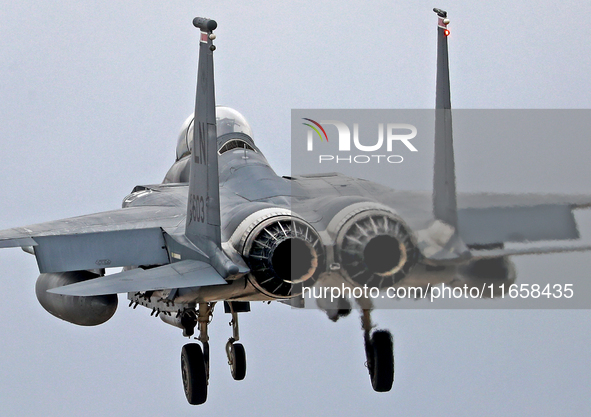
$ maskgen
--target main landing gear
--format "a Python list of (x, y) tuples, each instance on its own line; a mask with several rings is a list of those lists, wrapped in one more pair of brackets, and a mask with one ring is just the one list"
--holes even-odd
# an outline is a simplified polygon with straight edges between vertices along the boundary
[(236, 343), (239, 339), (238, 315), (232, 303), (228, 303), (229, 309), (232, 315), (232, 319), (230, 323), (233, 331), (233, 335), (226, 344), (226, 351), (231, 372), (231, 374), (234, 380), (243, 380), (246, 374), (246, 355), (244, 347), (241, 343)]
[[(193, 405), (203, 404), (206, 400), (209, 377), (209, 347), (208, 326), (213, 316), (214, 303), (201, 303), (198, 308), (196, 324), (195, 321), (187, 320), (193, 327), (197, 325), (199, 332), (198, 340), (202, 343), (203, 347), (196, 343), (185, 344), (181, 352), (181, 366), (182, 378), (185, 394), (188, 402)], [(246, 374), (246, 353), (243, 345), (235, 342), (239, 341), (238, 311), (249, 311), (247, 303), (225, 302), (226, 311), (232, 315), (231, 325), (233, 333), (226, 344), (226, 351), (233, 380), (243, 380)], [(185, 334), (193, 334), (193, 328), (188, 328), (183, 330)]]
[(181, 356), (181, 367), (183, 384), (186, 397), (189, 403), (195, 405), (204, 403), (207, 398), (207, 394), (208, 374), (207, 369), (209, 364), (205, 359), (200, 345), (195, 343), (183, 345)]
[(361, 320), (364, 333), (364, 341), (367, 364), (371, 382), (373, 389), (378, 392), (388, 392), (392, 388), (394, 377), (394, 368), (393, 339), (391, 333), (386, 330), (378, 330), (371, 332), (373, 327), (370, 314), (371, 310), (363, 308)]
[[(181, 356), (181, 366), (182, 378), (185, 394), (189, 403), (195, 405), (206, 402), (209, 377), (209, 347), (208, 326), (211, 320), (215, 303), (200, 303), (197, 312), (192, 310), (187, 313), (187, 319), (180, 322), (189, 326), (183, 330), (185, 335), (193, 335), (194, 327), (198, 326), (199, 334), (198, 339), (202, 345), (195, 343), (186, 344), (182, 349)], [(391, 390), (394, 378), (393, 338), (390, 332), (386, 330), (373, 330), (374, 326), (371, 319), (371, 308), (362, 308), (361, 322), (364, 334), (364, 341), (366, 357), (366, 363), (373, 389), (378, 392), (386, 392)], [(246, 353), (243, 345), (239, 343), (238, 312), (249, 311), (247, 303), (229, 302), (224, 304), (226, 312), (231, 314), (232, 318), (230, 322), (233, 333), (226, 344), (226, 352), (232, 376), (234, 380), (243, 380), (246, 374)]]

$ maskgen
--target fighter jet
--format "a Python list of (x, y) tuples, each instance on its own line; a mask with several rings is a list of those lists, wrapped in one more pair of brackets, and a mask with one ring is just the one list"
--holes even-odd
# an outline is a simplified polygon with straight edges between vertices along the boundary
[[(50, 314), (74, 324), (86, 326), (100, 325), (110, 319), (118, 306), (118, 293), (127, 293), (131, 307), (143, 306), (164, 322), (182, 329), (183, 336), (192, 337), (197, 329), (199, 343), (186, 343), (181, 352), (182, 381), (189, 404), (205, 403), (209, 380), (209, 325), (216, 303), (223, 302), (225, 312), (231, 314), (232, 334), (225, 347), (233, 379), (242, 380), (246, 374), (246, 353), (239, 341), (238, 313), (248, 312), (253, 301), (280, 301), (299, 308), (305, 301), (302, 295), (306, 288), (342, 283), (350, 287), (368, 286), (382, 290), (414, 282), (477, 286), (515, 282), (515, 269), (508, 256), (523, 254), (591, 249), (583, 244), (573, 245), (580, 238), (572, 210), (590, 206), (591, 197), (490, 195), (456, 196), (449, 75), (447, 12), (434, 8), (437, 15), (437, 66), (433, 194), (409, 191), (396, 191), (378, 184), (337, 174), (281, 177), (275, 173), (255, 143), (250, 126), (241, 114), (227, 107), (216, 107), (213, 59), (216, 21), (197, 17), (192, 22), (200, 31), (199, 60), (195, 109), (182, 128), (176, 148), (176, 159), (161, 184), (136, 186), (124, 200), (122, 209), (0, 231), (0, 248), (19, 247), (36, 257), (40, 272), (36, 285), (37, 299)], [(379, 392), (390, 391), (394, 376), (393, 340), (388, 330), (376, 330), (371, 320), (372, 300), (357, 300), (361, 312), (366, 358), (372, 387)], [(320, 305), (333, 321), (349, 313), (352, 306), (346, 298)], [(505, 247), (518, 236), (521, 241), (541, 244), (517, 250)], [(121, 272), (106, 274), (106, 269), (123, 267)]]

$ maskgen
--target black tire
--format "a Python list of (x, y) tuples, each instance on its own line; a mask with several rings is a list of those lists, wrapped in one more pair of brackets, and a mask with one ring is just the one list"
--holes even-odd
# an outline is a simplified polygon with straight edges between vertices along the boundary
[(246, 355), (245, 350), (243, 345), (239, 343), (233, 343), (231, 350), (232, 354), (232, 358), (231, 373), (234, 380), (244, 380), (246, 373)]
[(187, 344), (182, 348), (181, 357), (181, 368), (183, 384), (186, 397), (188, 402), (193, 405), (203, 404), (207, 398), (207, 376), (205, 362), (202, 350), (200, 344)]
[(393, 343), (392, 336), (389, 331), (383, 330), (373, 332), (371, 339), (371, 358), (368, 358), (371, 382), (374, 390), (378, 392), (387, 392), (391, 390), (393, 384), (394, 374), (394, 366)]

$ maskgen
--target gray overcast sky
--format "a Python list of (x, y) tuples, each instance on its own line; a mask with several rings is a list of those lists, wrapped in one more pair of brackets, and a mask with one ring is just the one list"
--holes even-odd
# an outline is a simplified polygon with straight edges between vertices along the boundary
[[(432, 108), (435, 97), (435, 6), (449, 11), (452, 103), (455, 108), (591, 108), (591, 51), (588, 2), (555, 2), (375, 1), (367, 4), (349, 1), (242, 2), (66, 1), (41, 2), (23, 1), (2, 4), (0, 32), (0, 196), (0, 229), (117, 208), (135, 184), (159, 183), (173, 160), (177, 134), (184, 119), (192, 112), (196, 74), (198, 32), (190, 23), (197, 14), (218, 20), (215, 61), (217, 102), (241, 110), (253, 128), (255, 140), (279, 174), (289, 174), (290, 109), (295, 108)], [(50, 316), (38, 303), (33, 292), (38, 271), (34, 258), (17, 249), (0, 250), (0, 279), (3, 297), (0, 306), (0, 412), (3, 416), (202, 415), (254, 414), (271, 415), (452, 415), (456, 416), (585, 415), (591, 414), (590, 311), (379, 311), (375, 320), (395, 333), (397, 372), (393, 390), (385, 395), (372, 392), (366, 372), (359, 321), (354, 315), (334, 325), (318, 311), (295, 311), (281, 304), (255, 305), (251, 314), (241, 316), (241, 335), (248, 354), (248, 374), (243, 382), (232, 381), (222, 347), (230, 334), (229, 319), (219, 308), (212, 325), (212, 372), (208, 403), (195, 409), (186, 404), (180, 379), (179, 350), (185, 342), (179, 330), (150, 317), (148, 309), (129, 310), (123, 297), (114, 319), (96, 328), (80, 328)], [(591, 156), (588, 131), (564, 145), (542, 144), (529, 137), (505, 155), (488, 142), (456, 143), (459, 191), (576, 192), (591, 194), (590, 169), (583, 161)], [(552, 281), (552, 277), (587, 274), (591, 265), (587, 253), (517, 258), (519, 275)], [(408, 189), (425, 187), (409, 177)]]

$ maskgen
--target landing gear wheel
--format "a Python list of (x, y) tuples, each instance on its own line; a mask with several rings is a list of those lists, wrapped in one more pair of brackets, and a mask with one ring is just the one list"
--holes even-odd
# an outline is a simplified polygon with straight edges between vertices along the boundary
[(243, 345), (239, 343), (232, 343), (230, 346), (230, 363), (231, 373), (234, 380), (244, 380), (246, 373), (246, 355), (245, 350)]
[(207, 398), (207, 378), (206, 365), (201, 346), (193, 343), (183, 346), (181, 354), (181, 367), (183, 384), (186, 397), (188, 402), (193, 405), (203, 404)]
[(389, 392), (393, 384), (394, 374), (394, 363), (392, 335), (387, 330), (380, 330), (373, 333), (369, 346), (366, 346), (366, 351), (370, 376), (373, 389), (378, 392)]

